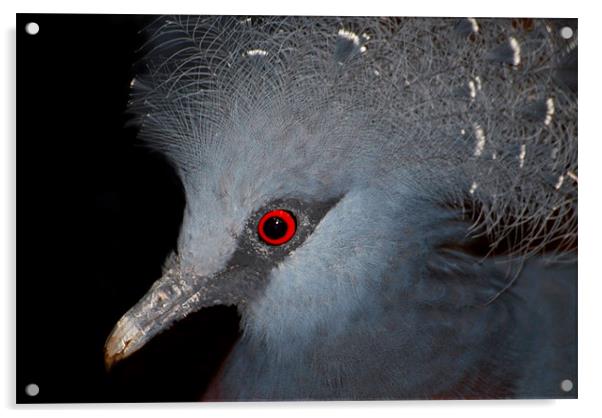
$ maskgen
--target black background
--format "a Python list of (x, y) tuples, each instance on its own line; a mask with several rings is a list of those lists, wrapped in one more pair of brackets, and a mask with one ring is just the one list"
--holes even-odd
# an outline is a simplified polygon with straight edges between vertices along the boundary
[[(178, 179), (163, 157), (147, 149), (136, 137), (136, 127), (126, 127), (128, 90), (144, 39), (143, 28), (156, 17), (127, 15), (88, 15), (18, 14), (17, 22), (17, 403), (85, 402), (196, 401), (238, 335), (238, 317), (234, 309), (222, 307), (206, 309), (179, 323), (108, 373), (103, 364), (103, 344), (119, 317), (138, 301), (159, 276), (164, 258), (175, 246), (185, 200)], [(25, 24), (32, 21), (40, 25), (39, 34), (32, 36), (24, 32)], [(29, 397), (24, 390), (28, 383), (38, 384), (41, 392), (35, 397)]]

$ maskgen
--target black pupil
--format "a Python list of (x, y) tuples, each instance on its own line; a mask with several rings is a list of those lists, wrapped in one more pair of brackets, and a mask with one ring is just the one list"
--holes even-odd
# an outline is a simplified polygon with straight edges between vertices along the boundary
[(266, 220), (263, 226), (263, 231), (267, 237), (273, 240), (276, 240), (283, 237), (286, 234), (288, 227), (285, 221), (279, 217), (274, 216)]

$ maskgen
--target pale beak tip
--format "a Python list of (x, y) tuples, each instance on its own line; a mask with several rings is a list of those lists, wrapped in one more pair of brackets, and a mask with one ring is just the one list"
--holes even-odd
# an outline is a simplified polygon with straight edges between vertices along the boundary
[(110, 372), (116, 360), (113, 356), (109, 355), (105, 352), (104, 359), (104, 364), (106, 372)]
[(127, 317), (123, 317), (117, 324), (107, 339), (104, 348), (104, 362), (106, 371), (110, 371), (115, 364), (121, 360), (127, 357), (134, 352), (142, 345), (142, 335)]
[(105, 369), (108, 373), (116, 363), (124, 357), (123, 351), (116, 350), (116, 342), (112, 334), (111, 334), (105, 345), (104, 350), (104, 361)]

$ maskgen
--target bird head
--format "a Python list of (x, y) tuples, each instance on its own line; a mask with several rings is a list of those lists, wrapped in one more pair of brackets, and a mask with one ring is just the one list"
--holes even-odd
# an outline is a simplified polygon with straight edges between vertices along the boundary
[[(456, 26), (447, 21), (438, 22), (449, 32), (422, 31), (422, 21), (410, 20), (404, 25), (385, 19), (186, 17), (159, 18), (148, 30), (150, 39), (143, 72), (134, 80), (129, 108), (139, 124), (142, 139), (169, 158), (183, 183), (186, 205), (176, 251), (168, 259), (162, 275), (143, 298), (119, 320), (105, 344), (105, 361), (108, 366), (142, 348), (150, 339), (190, 313), (214, 305), (237, 305), (244, 330), (269, 341), (286, 340), (287, 346), (307, 344), (307, 335), (335, 334), (370, 321), (379, 309), (391, 309), (386, 298), (395, 298), (420, 277), (427, 253), (442, 240), (467, 234), (467, 225), (451, 222), (452, 213), (443, 209), (447, 203), (471, 200), (480, 204), (480, 224), (504, 237), (503, 214), (510, 214), (517, 226), (528, 217), (541, 233), (540, 221), (556, 210), (572, 212), (566, 196), (574, 188), (569, 181), (557, 187), (559, 170), (576, 168), (576, 147), (549, 129), (558, 122), (570, 138), (575, 109), (561, 88), (553, 90), (556, 109), (521, 102), (545, 98), (537, 72), (522, 72), (517, 36), (498, 46), (503, 23), (492, 22), (485, 45), (491, 45), (489, 52), (470, 43), (478, 31), (473, 23)], [(500, 84), (513, 77), (533, 89), (529, 98)], [(574, 236), (560, 216), (553, 227), (555, 236)], [(544, 139), (524, 145), (520, 139), (539, 136)], [(497, 105), (513, 103), (508, 115)], [(535, 44), (533, 55), (550, 50)], [(471, 67), (457, 72), (458, 61)], [(554, 161), (542, 155), (555, 151)], [(386, 292), (393, 285), (396, 293)]]
[[(258, 112), (257, 119), (264, 118), (266, 122), (257, 127), (251, 123), (236, 133), (227, 133), (230, 146), (211, 150), (211, 158), (202, 159), (198, 169), (180, 172), (184, 184), (186, 203), (177, 249), (166, 262), (163, 275), (137, 304), (118, 321), (106, 344), (106, 362), (108, 366), (138, 350), (153, 337), (190, 313), (215, 305), (235, 305), (246, 324), (251, 318), (285, 314), (291, 320), (296, 309), (299, 322), (307, 319), (307, 303), (332, 304), (329, 294), (351, 276), (351, 283), (377, 272), (374, 261), (380, 246), (391, 225), (392, 209), (377, 203), (384, 188), (377, 173), (367, 171), (374, 163), (365, 164), (372, 157), (368, 151), (355, 154), (341, 146), (335, 151), (327, 147), (334, 135), (357, 136), (357, 132), (327, 129), (328, 139), (301, 126), (273, 127), (273, 120)], [(326, 127), (323, 115), (312, 115), (313, 122)], [(366, 254), (353, 254), (366, 245), (373, 248)], [(258, 310), (267, 308), (278, 312), (258, 314)], [(381, 223), (382, 228), (372, 230), (371, 222)], [(277, 319), (261, 326), (275, 326)]]
[[(162, 276), (142, 299), (120, 319), (108, 339), (105, 348), (105, 359), (108, 366), (138, 350), (154, 336), (194, 311), (214, 305), (237, 305), (245, 324), (266, 297), (266, 290), (270, 282), (282, 280), (289, 270), (299, 272), (302, 265), (309, 275), (312, 264), (319, 274), (332, 276), (332, 267), (344, 273), (345, 253), (327, 260), (335, 266), (329, 267), (320, 262), (320, 254), (325, 254), (332, 241), (325, 238), (334, 227), (343, 242), (348, 242), (349, 236), (361, 230), (362, 219), (348, 223), (348, 231), (341, 227), (342, 217), (356, 216), (340, 201), (353, 189), (379, 182), (378, 166), (370, 161), (383, 156), (366, 138), (375, 138), (376, 132), (365, 122), (366, 112), (353, 112), (351, 100), (326, 100), (330, 92), (310, 92), (316, 83), (300, 84), (294, 89), (282, 80), (285, 76), (282, 59), (254, 48), (251, 40), (241, 41), (236, 50), (242, 51), (235, 61), (236, 73), (208, 79), (196, 78), (194, 90), (201, 96), (193, 109), (179, 98), (183, 91), (171, 90), (183, 80), (176, 81), (173, 70), (161, 64), (145, 78), (134, 81), (131, 105), (135, 110), (141, 101), (144, 108), (140, 129), (151, 145), (158, 145), (174, 164), (184, 186), (186, 205), (176, 251), (168, 259)], [(302, 283), (288, 278), (291, 295), (279, 300), (277, 306), (283, 309), (304, 300)], [(239, 86), (236, 95), (228, 98), (228, 110), (216, 115), (215, 107), (232, 88), (232, 82)], [(271, 73), (281, 85), (263, 83), (261, 74)], [(155, 76), (171, 81), (157, 90)], [(198, 56), (197, 69), (207, 67), (203, 57)], [(323, 73), (317, 72), (309, 78), (323, 77)], [(231, 68), (222, 63), (222, 73)], [(308, 293), (302, 305), (313, 298)], [(332, 60), (333, 71), (337, 71), (337, 62)]]

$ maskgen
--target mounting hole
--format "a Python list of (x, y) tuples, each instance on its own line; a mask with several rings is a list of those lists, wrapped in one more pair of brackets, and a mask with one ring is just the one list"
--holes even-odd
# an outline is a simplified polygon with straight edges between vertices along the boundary
[(571, 27), (566, 26), (562, 28), (561, 27), (560, 33), (561, 37), (568, 40), (568, 39), (572, 38), (573, 34), (573, 31)]
[(39, 385), (31, 383), (33, 384), (29, 384), (25, 387), (25, 391), (28, 396), (34, 397), (38, 395), (40, 390), (39, 389)]
[(573, 388), (573, 383), (571, 380), (567, 379), (566, 379), (562, 381), (560, 385), (561, 389), (565, 392), (570, 392)]
[(36, 35), (39, 31), (39, 26), (37, 23), (33, 22), (30, 22), (25, 25), (25, 31), (30, 35)]

